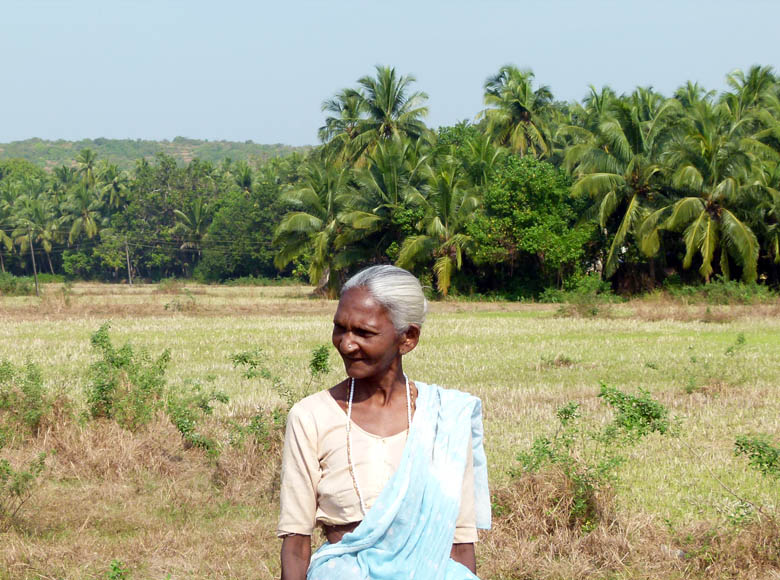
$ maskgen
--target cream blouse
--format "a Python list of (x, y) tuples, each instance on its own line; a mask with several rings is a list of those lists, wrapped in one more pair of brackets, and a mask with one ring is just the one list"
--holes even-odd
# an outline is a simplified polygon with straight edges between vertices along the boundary
[[(311, 535), (317, 524), (340, 525), (363, 520), (359, 501), (349, 470), (346, 448), (346, 414), (329, 392), (325, 390), (305, 398), (293, 406), (288, 415), (283, 455), (280, 497), (281, 511), (276, 535), (298, 534)], [(406, 430), (388, 437), (382, 437), (369, 433), (352, 422), (352, 456), (354, 468), (367, 510), (371, 507), (400, 463), (407, 436)], [(474, 501), (473, 465), (470, 447), (464, 476), (461, 504), (453, 543), (471, 543), (477, 540)]]

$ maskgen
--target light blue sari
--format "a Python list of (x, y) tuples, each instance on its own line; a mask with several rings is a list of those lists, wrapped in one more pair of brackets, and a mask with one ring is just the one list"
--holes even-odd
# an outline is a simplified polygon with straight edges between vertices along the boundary
[(358, 527), (335, 544), (324, 544), (312, 557), (307, 580), (394, 580), (405, 578), (424, 580), (479, 580), (468, 569), (450, 558), (450, 554), (459, 510), (469, 440), (471, 436), (474, 467), (476, 524), (481, 529), (489, 529), (491, 520), (486, 461), (482, 440), (481, 400), (468, 394), (415, 381), (418, 390), (417, 407), (400, 465)]

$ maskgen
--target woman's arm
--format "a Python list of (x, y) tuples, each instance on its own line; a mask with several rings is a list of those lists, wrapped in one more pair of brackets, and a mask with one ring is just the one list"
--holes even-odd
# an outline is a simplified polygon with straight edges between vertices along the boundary
[(469, 569), (472, 573), (476, 575), (476, 565), (474, 543), (456, 543), (452, 545), (450, 557), (464, 566)]
[(292, 534), (284, 537), (282, 542), (281, 555), (281, 580), (305, 580), (311, 556), (311, 537), (307, 535)]

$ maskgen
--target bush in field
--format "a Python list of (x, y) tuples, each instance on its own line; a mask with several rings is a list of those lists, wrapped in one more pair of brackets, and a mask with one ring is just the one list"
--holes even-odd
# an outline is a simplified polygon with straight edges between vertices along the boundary
[(750, 466), (764, 475), (780, 479), (780, 447), (773, 444), (769, 436), (763, 435), (748, 436), (744, 435), (736, 437), (734, 455), (747, 457)]
[(620, 300), (612, 292), (610, 283), (602, 280), (597, 274), (589, 274), (567, 280), (562, 289), (550, 288), (543, 291), (538, 298), (540, 302), (563, 304), (558, 311), (559, 316), (568, 316), (593, 317), (601, 313), (606, 305)]
[(150, 421), (158, 411), (164, 411), (182, 436), (186, 445), (201, 448), (211, 453), (218, 453), (218, 442), (199, 431), (199, 424), (205, 416), (213, 414), (213, 403), (228, 403), (227, 394), (215, 389), (207, 389), (197, 382), (177, 387), (168, 387), (165, 375), (171, 355), (167, 349), (155, 360), (143, 349), (136, 350), (128, 343), (117, 349), (112, 343), (108, 333), (110, 326), (107, 322), (91, 336), (91, 344), (102, 357), (89, 368), (90, 381), (86, 390), (89, 413), (92, 418), (104, 418), (114, 420), (126, 429), (135, 430)]
[(92, 348), (97, 351), (101, 358), (91, 365), (89, 372), (90, 381), (86, 388), (86, 395), (90, 417), (113, 419), (125, 428), (133, 430), (150, 421), (156, 412), (162, 408), (166, 383), (165, 374), (170, 358), (170, 352), (166, 350), (154, 360), (145, 350), (135, 351), (129, 343), (119, 348), (114, 347), (109, 336), (110, 323), (105, 323), (91, 337)]
[(595, 429), (583, 420), (578, 402), (570, 402), (556, 410), (558, 425), (553, 434), (536, 438), (529, 449), (520, 453), (517, 458), (522, 467), (511, 471), (512, 477), (519, 477), (526, 473), (536, 473), (548, 468), (560, 470), (569, 481), (572, 498), (569, 508), (569, 525), (589, 531), (598, 524), (601, 512), (599, 497), (616, 478), (616, 469), (625, 460), (619, 453), (626, 447), (634, 444), (649, 433), (670, 434), (672, 425), (667, 408), (652, 399), (645, 390), (633, 395), (602, 383), (599, 396), (614, 412), (613, 420), (601, 429)]
[(16, 367), (8, 361), (0, 361), (0, 442), (11, 436), (25, 433), (33, 435), (37, 433), (43, 419), (53, 406), (53, 399), (44, 388), (40, 368), (36, 365), (29, 362), (22, 367)]
[[(37, 365), (30, 363), (18, 368), (8, 361), (0, 361), (0, 450), (20, 437), (36, 436), (44, 420), (54, 407), (54, 398), (45, 390), (40, 369)], [(15, 469), (7, 459), (0, 459), (0, 530), (7, 527), (35, 490), (38, 479), (45, 467), (46, 453), (40, 453), (35, 458)]]
[(694, 286), (682, 284), (678, 276), (671, 276), (664, 281), (663, 286), (666, 291), (674, 297), (689, 303), (703, 303), (723, 305), (734, 304), (755, 304), (776, 301), (779, 295), (769, 287), (755, 283), (746, 283), (734, 280), (726, 280), (719, 277), (707, 284)]
[[(0, 459), (0, 531), (5, 530), (34, 492), (40, 476), (45, 468), (46, 453), (40, 453), (37, 457), (17, 469), (13, 468), (8, 460)], [(3, 446), (0, 441), (0, 450)]]
[(231, 354), (230, 358), (235, 368), (242, 368), (244, 377), (249, 379), (260, 378), (270, 381), (272, 389), (283, 399), (285, 405), (269, 410), (259, 410), (250, 417), (248, 424), (242, 425), (234, 422), (231, 436), (234, 443), (240, 445), (247, 437), (251, 437), (255, 443), (267, 448), (275, 441), (279, 441), (285, 426), (288, 412), (295, 402), (309, 393), (312, 383), (330, 371), (329, 346), (322, 343), (312, 350), (309, 362), (309, 380), (303, 389), (294, 389), (284, 384), (281, 378), (270, 370), (262, 349), (256, 348)]
[(9, 273), (4, 272), (0, 274), (0, 296), (20, 296), (33, 295), (35, 292), (35, 286), (32, 278), (26, 277), (16, 277)]
[(224, 392), (213, 389), (206, 389), (198, 383), (194, 383), (191, 387), (169, 390), (166, 407), (167, 415), (181, 434), (186, 444), (203, 449), (211, 453), (218, 452), (217, 441), (203, 434), (197, 430), (198, 424), (205, 415), (212, 415), (214, 408), (214, 403), (228, 403), (228, 397)]

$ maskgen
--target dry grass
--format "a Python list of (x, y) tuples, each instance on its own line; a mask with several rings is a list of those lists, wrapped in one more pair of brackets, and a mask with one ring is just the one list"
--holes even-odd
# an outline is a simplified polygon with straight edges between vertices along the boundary
[(273, 483), (278, 479), (279, 443), (266, 447), (250, 443), (240, 447), (231, 447), (215, 461), (202, 451), (185, 445), (180, 435), (163, 415), (134, 434), (109, 421), (92, 421), (82, 425), (74, 418), (51, 425), (23, 447), (4, 452), (13, 464), (19, 464), (43, 449), (49, 453), (45, 480), (10, 529), (0, 536), (3, 548), (0, 553), (0, 578), (104, 578), (112, 560), (123, 561), (137, 578), (243, 578), (273, 578), (277, 572), (276, 562), (277, 543), (273, 533), (276, 508), (273, 499)]
[(631, 316), (644, 321), (651, 321), (669, 320), (687, 322), (695, 321), (707, 323), (724, 324), (743, 319), (761, 317), (775, 318), (780, 317), (780, 302), (751, 305), (688, 305), (669, 299), (655, 299), (653, 300), (634, 300), (625, 305)]
[(481, 571), (484, 577), (506, 580), (536, 580), (605, 578), (738, 578), (748, 580), (770, 578), (780, 573), (780, 528), (776, 519), (766, 518), (738, 526), (726, 527), (703, 523), (673, 531), (651, 516), (617, 514), (611, 494), (603, 493), (594, 499), (599, 523), (586, 531), (569, 517), (574, 500), (571, 482), (561, 471), (550, 470), (540, 474), (526, 474), (495, 492), (494, 501), (499, 515), (494, 519), (494, 527), (480, 546)]

